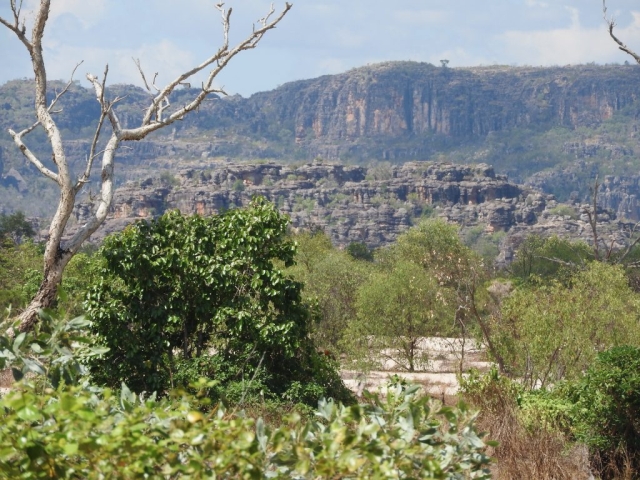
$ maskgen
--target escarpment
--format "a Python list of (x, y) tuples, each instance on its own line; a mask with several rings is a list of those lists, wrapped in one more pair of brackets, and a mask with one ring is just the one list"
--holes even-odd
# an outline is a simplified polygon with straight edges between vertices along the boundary
[[(323, 229), (335, 244), (343, 247), (352, 242), (363, 242), (373, 248), (391, 244), (402, 233), (424, 218), (439, 217), (460, 225), (462, 234), (489, 237), (495, 244), (497, 260), (502, 264), (510, 262), (519, 243), (529, 234), (558, 235), (590, 242), (592, 235), (588, 221), (581, 212), (581, 205), (560, 205), (552, 196), (509, 181), (505, 175), (498, 175), (487, 164), (461, 165), (432, 162), (408, 162), (401, 166), (362, 167), (314, 162), (296, 167), (272, 162), (258, 164), (214, 162), (200, 168), (183, 169), (175, 175), (165, 174), (130, 183), (118, 189), (107, 221), (95, 236), (94, 241), (136, 220), (150, 218), (176, 208), (187, 214), (209, 215), (232, 208), (248, 205), (253, 197), (262, 196), (276, 204), (279, 210), (289, 215), (293, 229)], [(621, 247), (625, 239), (620, 223), (613, 212), (602, 210), (599, 217), (602, 238), (613, 238)], [(83, 203), (76, 210), (76, 222), (82, 225), (92, 208), (90, 203)]]

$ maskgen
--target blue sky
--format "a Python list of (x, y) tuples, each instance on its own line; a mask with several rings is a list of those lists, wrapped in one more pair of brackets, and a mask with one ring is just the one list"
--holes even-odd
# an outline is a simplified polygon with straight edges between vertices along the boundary
[[(354, 67), (389, 60), (411, 60), (438, 63), (440, 59), (448, 59), (452, 67), (479, 65), (561, 65), (594, 62), (598, 63), (621, 62), (627, 59), (608, 38), (600, 0), (293, 0), (293, 8), (278, 28), (267, 35), (258, 49), (237, 58), (217, 81), (229, 92), (246, 96), (258, 91), (267, 90), (289, 81), (342, 72)], [(213, 0), (52, 0), (53, 9), (45, 39), (49, 79), (67, 78), (76, 62), (85, 60), (78, 73), (81, 80), (87, 72), (100, 74), (107, 62), (110, 66), (110, 83), (141, 83), (131, 57), (139, 58), (147, 72), (159, 72), (159, 83), (194, 65), (214, 51), (221, 42), (220, 21)], [(32, 76), (26, 50), (4, 27), (0, 32), (0, 84), (12, 79)], [(618, 22), (618, 33), (630, 46), (640, 50), (640, 4), (635, 0), (608, 0), (609, 9)], [(233, 6), (232, 39), (239, 39), (250, 31), (252, 23), (268, 10), (270, 2), (261, 0), (227, 0), (226, 7)], [(9, 0), (0, 0), (0, 15), (10, 18)], [(24, 0), (28, 8), (38, 0)], [(281, 8), (285, 2), (275, 1), (275, 8)]]

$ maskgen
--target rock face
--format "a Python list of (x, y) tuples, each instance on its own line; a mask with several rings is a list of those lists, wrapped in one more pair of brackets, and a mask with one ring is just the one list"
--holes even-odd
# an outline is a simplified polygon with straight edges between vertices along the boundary
[[(455, 144), (483, 141), (490, 134), (530, 126), (542, 131), (558, 127), (593, 127), (612, 117), (615, 112), (634, 106), (640, 97), (639, 66), (628, 66), (508, 67), (444, 68), (418, 62), (388, 62), (354, 69), (344, 73), (288, 83), (274, 90), (255, 94), (249, 98), (233, 97), (208, 99), (199, 110), (169, 131), (129, 145), (133, 149), (121, 152), (126, 164), (162, 157), (187, 158), (228, 156), (234, 158), (314, 158), (317, 154), (327, 159), (366, 158), (397, 160), (426, 158)], [(83, 163), (93, 131), (84, 136), (80, 132), (100, 114), (93, 93), (76, 85), (62, 100), (64, 111), (57, 117), (61, 126), (76, 135), (67, 145), (69, 159)], [(0, 101), (7, 100), (0, 127), (14, 128), (22, 122), (24, 113), (16, 103), (16, 95), (24, 96), (22, 104), (30, 104), (31, 87), (27, 81), (13, 81), (0, 87)], [(144, 90), (131, 86), (116, 85), (110, 88), (109, 94), (125, 97), (116, 107), (125, 125), (134, 125), (150, 98)], [(575, 141), (568, 142), (564, 153), (593, 157), (598, 147), (581, 142), (577, 136)], [(198, 91), (183, 89), (175, 92), (171, 100), (174, 105), (181, 105)], [(7, 143), (7, 151), (13, 160), (16, 151)]]
[(331, 159), (371, 155), (391, 160), (397, 159), (426, 158), (449, 140), (466, 141), (515, 128), (535, 125), (539, 128), (594, 126), (611, 117), (617, 111), (634, 104), (640, 94), (638, 68), (633, 66), (607, 67), (586, 66), (547, 68), (488, 67), (465, 69), (440, 68), (429, 64), (410, 62), (391, 62), (354, 69), (343, 74), (290, 83), (270, 92), (257, 94), (246, 100), (250, 108), (238, 105), (232, 110), (221, 103), (219, 109), (220, 122), (229, 121), (225, 116), (231, 113), (234, 121), (241, 120), (243, 114), (251, 113), (251, 118), (242, 119), (255, 131), (264, 133), (288, 131), (294, 135), (296, 143), (312, 153)]
[(619, 218), (624, 218), (635, 221), (640, 221), (640, 174), (633, 176), (606, 176), (598, 189), (598, 195), (597, 197), (598, 205), (610, 210), (615, 211)]
[[(93, 240), (98, 240), (108, 233), (119, 230), (132, 221), (151, 218), (175, 207), (187, 214), (211, 215), (227, 209), (246, 205), (257, 195), (265, 197), (290, 217), (293, 229), (322, 228), (337, 246), (345, 246), (352, 242), (364, 242), (374, 248), (390, 244), (401, 234), (424, 217), (437, 216), (461, 225), (463, 234), (472, 230), (481, 235), (493, 236), (499, 247), (498, 264), (510, 263), (518, 244), (530, 233), (553, 234), (591, 241), (591, 232), (587, 218), (580, 218), (581, 209), (577, 206), (559, 205), (553, 197), (510, 182), (504, 175), (496, 175), (492, 167), (485, 164), (471, 166), (424, 162), (410, 162), (400, 166), (381, 169), (331, 164), (312, 163), (297, 167), (274, 163), (252, 164), (212, 163), (201, 169), (185, 169), (173, 177), (149, 178), (139, 182), (131, 182), (117, 190), (109, 218)], [(613, 235), (620, 246), (623, 240), (613, 213), (600, 212), (602, 239)], [(91, 204), (82, 204), (76, 210), (76, 219), (79, 224), (84, 222), (91, 210)]]
[[(517, 67), (445, 68), (417, 62), (391, 62), (354, 69), (344, 73), (288, 83), (274, 90), (247, 97), (209, 98), (198, 110), (184, 120), (139, 142), (130, 142), (118, 152), (118, 180), (145, 179), (150, 169), (175, 172), (216, 159), (277, 159), (281, 161), (308, 161), (319, 156), (329, 161), (354, 161), (386, 160), (398, 163), (408, 160), (445, 159), (460, 162), (487, 162), (523, 181), (535, 173), (575, 159), (585, 162), (607, 161), (608, 172), (629, 172), (637, 162), (634, 150), (640, 149), (637, 115), (640, 86), (638, 66), (576, 66), (547, 68)], [(83, 170), (93, 133), (89, 127), (100, 114), (92, 92), (75, 84), (61, 100), (62, 113), (55, 117), (65, 132), (66, 154), (76, 172)], [(30, 124), (24, 120), (32, 117), (33, 87), (29, 81), (16, 81), (0, 85), (0, 132)], [(124, 125), (135, 126), (150, 99), (147, 91), (130, 85), (110, 86), (108, 95), (123, 97), (115, 107)], [(0, 135), (0, 178), (13, 168), (30, 184), (35, 172), (27, 167), (22, 156), (9, 137)], [(559, 171), (556, 179), (531, 178), (559, 198), (568, 198), (561, 190), (568, 182)], [(197, 89), (178, 89), (170, 99), (175, 109), (196, 95)], [(30, 137), (32, 151), (47, 151), (43, 135)], [(562, 139), (545, 150), (539, 146), (548, 144), (545, 134), (560, 130)], [(607, 119), (620, 122), (593, 136)], [(578, 189), (583, 198), (588, 189), (581, 176)], [(94, 178), (100, 178), (99, 161), (94, 164)], [(53, 81), (50, 91), (60, 87)]]
[[(297, 112), (310, 112), (305, 116), (294, 114), (299, 128), (311, 127), (317, 136), (327, 135), (332, 137), (400, 134), (408, 131), (418, 133), (436, 132), (458, 136), (486, 133), (506, 127), (540, 120), (568, 124), (586, 123), (599, 120), (632, 101), (635, 88), (625, 92), (619, 90), (619, 72), (615, 74), (616, 84), (606, 82), (596, 86), (592, 80), (577, 75), (589, 71), (589, 67), (547, 69), (539, 68), (505, 68), (495, 67), (453, 70), (409, 62), (393, 62), (354, 70), (345, 74), (289, 84), (281, 89), (282, 95), (290, 94), (297, 89), (300, 101), (295, 103)], [(537, 96), (545, 97), (545, 102), (534, 101)], [(589, 100), (590, 108), (584, 108), (585, 100)]]

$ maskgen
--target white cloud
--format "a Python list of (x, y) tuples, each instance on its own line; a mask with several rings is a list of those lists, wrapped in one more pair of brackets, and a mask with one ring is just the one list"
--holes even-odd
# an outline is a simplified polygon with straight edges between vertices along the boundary
[[(56, 0), (51, 2), (51, 8), (49, 17), (49, 21), (55, 21), (55, 19), (63, 15), (68, 14), (72, 15), (78, 19), (86, 29), (100, 20), (106, 9), (106, 0)], [(39, 2), (38, 0), (28, 0), (25, 4), (25, 13), (28, 25), (32, 21)]]
[(549, 6), (549, 4), (543, 1), (537, 0), (525, 0), (525, 4), (530, 7), (540, 7), (545, 8)]
[(93, 24), (101, 18), (105, 11), (106, 7), (106, 0), (57, 0), (52, 3), (51, 17), (54, 19), (64, 14), (71, 14), (79, 19), (83, 24), (85, 28)]
[(413, 10), (406, 9), (394, 11), (393, 14), (394, 20), (398, 21), (404, 24), (408, 24), (413, 26), (426, 25), (441, 24), (447, 21), (449, 17), (449, 12), (438, 10)]
[(83, 64), (78, 70), (78, 80), (84, 80), (84, 73), (90, 73), (101, 76), (106, 64), (109, 64), (109, 84), (120, 83), (130, 83), (142, 86), (142, 80), (132, 59), (137, 57), (140, 61), (148, 80), (153, 79), (153, 75), (158, 72), (157, 85), (163, 85), (172, 80), (180, 74), (196, 65), (196, 61), (190, 52), (182, 50), (169, 41), (165, 40), (155, 44), (149, 44), (133, 49), (118, 49), (79, 47), (60, 45), (54, 50), (45, 52), (48, 68), (48, 77), (54, 79), (64, 79), (68, 78), (75, 65), (80, 61), (84, 60)]
[(368, 36), (343, 28), (335, 32), (335, 37), (337, 44), (341, 47), (350, 49), (355, 48), (361, 47), (367, 44)]
[[(559, 65), (596, 62), (608, 62), (621, 57), (615, 55), (616, 47), (607, 34), (605, 24), (600, 28), (586, 28), (581, 26), (577, 10), (571, 8), (571, 25), (566, 28), (550, 30), (522, 31), (508, 31), (498, 37), (500, 43), (504, 44), (504, 51), (508, 59), (521, 64), (525, 63), (533, 65)], [(633, 12), (633, 21), (629, 26), (617, 29), (616, 34), (630, 46), (637, 45), (640, 50), (640, 13)]]

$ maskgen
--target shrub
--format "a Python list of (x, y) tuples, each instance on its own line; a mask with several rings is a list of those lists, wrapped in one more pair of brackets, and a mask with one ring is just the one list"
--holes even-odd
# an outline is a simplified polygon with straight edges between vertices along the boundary
[(575, 405), (573, 410), (574, 422), (573, 430), (576, 438), (589, 446), (595, 466), (601, 470), (604, 478), (614, 478), (616, 471), (624, 468), (624, 464), (630, 462), (633, 471), (640, 472), (640, 348), (629, 346), (620, 346), (599, 354), (584, 376), (567, 392), (567, 396)]
[(568, 412), (569, 402), (553, 392), (528, 392), (518, 383), (498, 373), (497, 369), (493, 369), (484, 376), (475, 371), (461, 380), (461, 392), (464, 399), (469, 401), (474, 408), (480, 408), (478, 423), (479, 427), (498, 443), (497, 448), (488, 452), (495, 458), (495, 464), (492, 472), (497, 480), (510, 480), (514, 478), (572, 480), (593, 478), (587, 469), (584, 448), (569, 441), (563, 429), (570, 417)]
[[(474, 425), (474, 416), (462, 404), (457, 408), (438, 408), (417, 393), (420, 387), (391, 386), (384, 401), (376, 396), (370, 396), (370, 403), (346, 407), (330, 401), (320, 401), (315, 421), (303, 422), (298, 414), (291, 415), (283, 426), (272, 430), (262, 421), (229, 412), (222, 407), (213, 408), (206, 402), (179, 392), (166, 399), (144, 398), (125, 389), (117, 397), (109, 389), (96, 393), (77, 387), (37, 394), (27, 385), (22, 385), (0, 400), (0, 477), (16, 479), (39, 478), (233, 478), (249, 479), (270, 478), (364, 478), (487, 479), (490, 459), (484, 452), (485, 446)], [(211, 387), (211, 382), (200, 382), (201, 387)]]
[(367, 244), (363, 242), (350, 242), (346, 249), (347, 253), (355, 260), (362, 260), (372, 262), (374, 257), (373, 258), (373, 253), (369, 248)]
[(236, 179), (232, 185), (232, 190), (236, 192), (241, 192), (245, 190), (245, 186), (243, 180), (241, 179)]
[[(85, 305), (98, 345), (109, 348), (105, 355), (89, 362), (93, 379), (101, 385), (117, 389), (123, 381), (135, 392), (154, 391), (161, 395), (179, 382), (184, 386), (201, 376), (218, 379), (222, 385), (238, 382), (248, 382), (257, 375), (272, 394), (284, 395), (295, 381), (317, 385), (325, 396), (347, 401), (349, 395), (334, 367), (321, 360), (308, 336), (313, 314), (301, 298), (302, 284), (288, 277), (278, 266), (291, 266), (294, 260), (295, 244), (286, 237), (288, 219), (265, 201), (258, 199), (245, 209), (234, 209), (213, 217), (183, 216), (178, 212), (170, 212), (149, 223), (140, 222), (106, 239), (100, 253), (105, 261), (102, 276), (91, 288)], [(318, 398), (306, 396), (298, 401), (316, 403)], [(199, 361), (200, 356), (214, 355), (216, 359)], [(196, 371), (201, 362), (203, 371)]]
[(564, 204), (560, 204), (555, 207), (549, 209), (549, 213), (553, 215), (564, 216), (568, 216), (572, 219), (577, 219), (578, 217), (576, 210), (572, 207), (568, 205)]
[(620, 267), (592, 261), (584, 270), (572, 274), (568, 285), (558, 281), (518, 288), (504, 301), (501, 314), (494, 326), (494, 341), (508, 365), (510, 372), (523, 379), (523, 383), (530, 387), (555, 384), (564, 379), (578, 379), (599, 353), (615, 346), (627, 344), (640, 345), (640, 327), (637, 319), (640, 312), (640, 297), (630, 289), (624, 270)]

